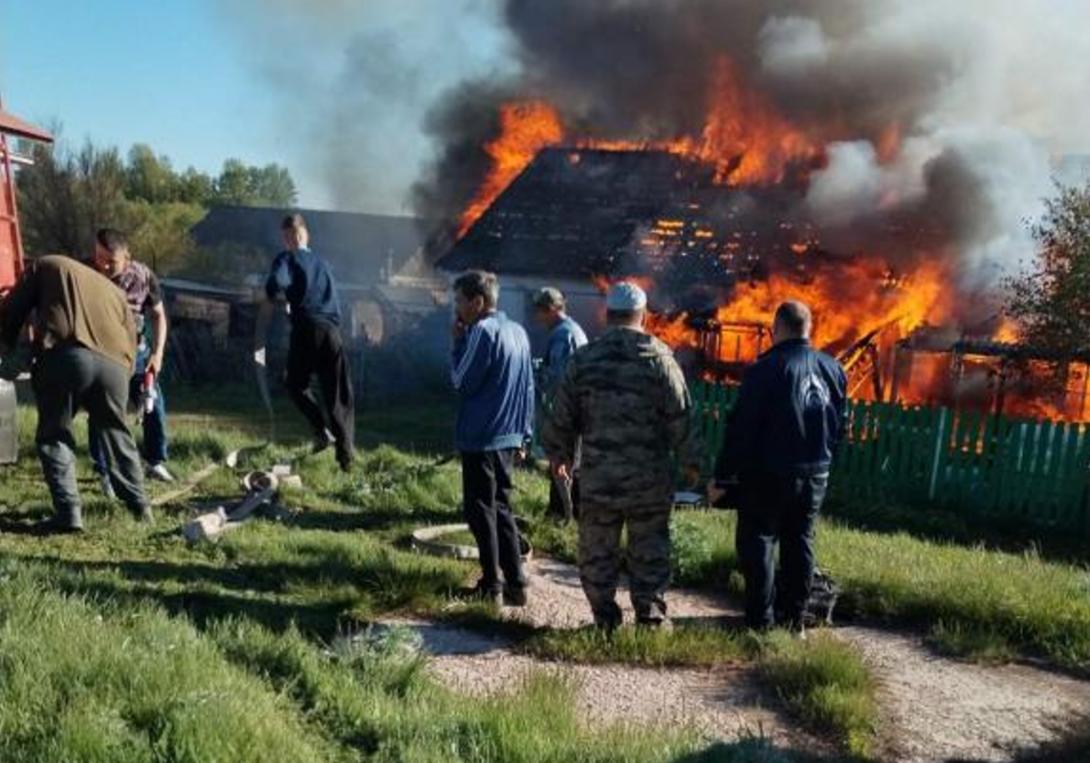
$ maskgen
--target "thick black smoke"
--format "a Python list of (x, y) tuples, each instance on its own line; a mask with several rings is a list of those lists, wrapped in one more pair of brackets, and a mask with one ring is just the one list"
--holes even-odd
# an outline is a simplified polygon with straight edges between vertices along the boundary
[[(832, 241), (851, 246), (886, 219), (940, 230), (958, 261), (958, 275), (966, 285), (986, 283), (1028, 253), (1024, 224), (1050, 189), (1050, 156), (1085, 150), (1090, 111), (1079, 90), (1090, 81), (1090, 39), (1062, 30), (1087, 27), (1090, 5), (1053, 0), (1046, 15), (1039, 5), (1011, 0), (651, 0), (505, 0), (502, 17), (514, 42), (518, 69), (503, 78), (460, 85), (434, 106), (425, 125), (437, 146), (436, 160), (413, 189), (414, 208), (421, 217), (455, 223), (490, 167), (483, 146), (498, 134), (498, 106), (513, 98), (545, 98), (558, 110), (572, 135), (647, 141), (701, 135), (717, 59), (728, 56), (749, 86), (765, 95), (783, 115), (826, 149), (827, 165), (815, 174), (801, 205)], [(895, 124), (902, 137), (902, 151), (893, 161), (878, 158), (879, 135)]]

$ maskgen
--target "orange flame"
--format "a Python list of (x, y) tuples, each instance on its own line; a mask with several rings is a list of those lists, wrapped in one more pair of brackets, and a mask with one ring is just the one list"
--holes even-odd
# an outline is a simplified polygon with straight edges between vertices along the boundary
[[(821, 149), (782, 117), (764, 97), (744, 86), (734, 66), (727, 57), (718, 59), (708, 95), (708, 117), (700, 139), (682, 137), (674, 140), (641, 142), (616, 140), (578, 139), (573, 142), (576, 147), (607, 150), (660, 150), (684, 156), (716, 166), (716, 182), (735, 185), (776, 183), (782, 180), (787, 166), (797, 162), (812, 162), (821, 157)], [(500, 135), (483, 147), (491, 162), (491, 167), (480, 189), (461, 217), (457, 237), (463, 236), (503, 191), (530, 163), (541, 149), (562, 144), (568, 136), (558, 112), (544, 101), (521, 101), (504, 104), (500, 110)]]
[[(739, 286), (732, 300), (718, 309), (715, 320), (728, 325), (748, 324), (770, 326), (776, 309), (784, 300), (795, 299), (805, 302), (814, 313), (813, 341), (816, 346), (841, 350), (876, 329), (891, 328), (903, 336), (925, 323), (940, 323), (949, 317), (951, 299), (945, 269), (935, 261), (924, 262), (909, 276), (895, 281), (890, 279), (878, 259), (864, 259), (825, 269), (806, 284), (784, 275), (772, 274), (766, 280)], [(691, 326), (687, 314), (667, 319), (659, 316), (649, 323), (649, 330), (673, 346), (698, 346), (700, 333)], [(752, 360), (757, 348), (755, 334), (752, 343), (743, 337), (740, 353), (737, 342), (720, 348), (721, 360)]]
[(539, 101), (530, 101), (504, 104), (500, 112), (500, 135), (485, 146), (485, 151), (492, 160), (492, 167), (477, 195), (463, 213), (457, 237), (463, 236), (476, 221), (543, 148), (560, 143), (564, 137), (564, 129), (558, 114), (549, 104)]
[(763, 96), (745, 88), (732, 62), (725, 56), (717, 60), (710, 97), (709, 113), (700, 144), (696, 149), (683, 152), (717, 165), (717, 182), (739, 185), (775, 183), (782, 180), (786, 169), (792, 163), (813, 161), (821, 156), (822, 151), (801, 132), (783, 118)]

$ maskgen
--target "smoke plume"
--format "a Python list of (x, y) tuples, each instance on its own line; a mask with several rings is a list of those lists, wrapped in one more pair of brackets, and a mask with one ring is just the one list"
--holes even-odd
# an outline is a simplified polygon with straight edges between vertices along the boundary
[[(513, 98), (546, 100), (557, 109), (570, 132), (580, 137), (650, 141), (701, 136), (717, 60), (728, 56), (748, 86), (769, 98), (781, 114), (825, 148), (826, 164), (813, 174), (802, 207), (821, 226), (830, 241), (849, 243), (880, 220), (907, 220), (939, 229), (958, 259), (957, 275), (968, 288), (988, 285), (1029, 253), (1024, 221), (1036, 216), (1051, 187), (1052, 163), (1061, 156), (1090, 152), (1090, 35), (1090, 5), (1079, 0), (780, 0), (505, 0), (501, 16), (517, 65), (505, 75), (458, 83), (435, 101), (424, 126), (436, 154), (414, 187), (413, 205), (422, 218), (455, 221), (490, 166), (482, 147), (497, 135), (499, 105)], [(892, 131), (900, 148), (889, 155), (883, 145)]]

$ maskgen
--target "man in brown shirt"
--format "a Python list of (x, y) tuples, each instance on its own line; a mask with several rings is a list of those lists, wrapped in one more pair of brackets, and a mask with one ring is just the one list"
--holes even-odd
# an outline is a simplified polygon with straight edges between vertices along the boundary
[(146, 501), (139, 455), (125, 419), (129, 380), (135, 358), (136, 340), (134, 321), (123, 292), (93, 269), (67, 256), (49, 255), (32, 262), (20, 281), (0, 305), (0, 351), (13, 348), (24, 325), (34, 312), (36, 360), (32, 376), (39, 417), (36, 438), (37, 448), (56, 514), (42, 525), (45, 532), (78, 532), (82, 530), (81, 506), (75, 476), (75, 441), (70, 427), (78, 408), (86, 409), (92, 424), (101, 432), (110, 463), (109, 477), (118, 496), (137, 517), (146, 521), (152, 517)]

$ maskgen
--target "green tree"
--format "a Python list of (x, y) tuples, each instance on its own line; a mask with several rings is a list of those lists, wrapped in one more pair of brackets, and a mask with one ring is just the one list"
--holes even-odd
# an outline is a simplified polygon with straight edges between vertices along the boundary
[(1044, 215), (1030, 230), (1039, 247), (1035, 261), (1021, 273), (1007, 281), (1009, 296), (1007, 311), (1021, 326), (1025, 342), (1044, 349), (1065, 354), (1090, 349), (1090, 185), (1082, 188), (1059, 188), (1057, 195), (1047, 201)]
[(30, 254), (66, 253), (82, 257), (89, 256), (93, 250), (94, 231), (102, 225), (122, 225), (127, 218), (125, 194), (126, 180), (125, 167), (116, 149), (101, 149), (88, 142), (76, 153), (61, 145), (52, 149), (39, 145), (33, 149), (34, 165), (20, 169), (17, 180), (19, 207), (25, 245)]
[(171, 167), (170, 160), (165, 156), (156, 156), (152, 149), (145, 144), (136, 144), (129, 151), (126, 172), (127, 181), (125, 194), (128, 199), (141, 199), (151, 203), (162, 203), (176, 201), (179, 194), (179, 179)]
[(95, 231), (101, 227), (116, 227), (128, 233), (134, 255), (162, 274), (184, 273), (205, 280), (233, 279), (254, 270), (258, 258), (250, 251), (219, 250), (203, 253), (194, 244), (188, 232), (214, 203), (274, 206), (291, 206), (296, 200), (295, 186), (287, 170), (273, 163), (261, 168), (230, 158), (216, 179), (191, 167), (181, 174), (174, 170), (168, 157), (156, 154), (149, 145), (132, 145), (125, 162), (116, 148), (102, 148), (87, 142), (76, 152), (61, 140), (53, 148), (33, 146), (34, 165), (20, 168), (17, 178), (20, 214), (28, 254), (65, 253), (85, 259), (93, 253)]
[(211, 177), (190, 167), (177, 178), (178, 190), (177, 201), (193, 204), (208, 204), (214, 197), (214, 182)]
[(273, 206), (284, 207), (294, 205), (297, 195), (293, 180), (286, 169), (276, 164), (270, 164), (260, 168), (248, 165), (237, 159), (232, 158), (225, 161), (221, 172), (215, 182), (213, 200), (218, 203), (254, 206)]

